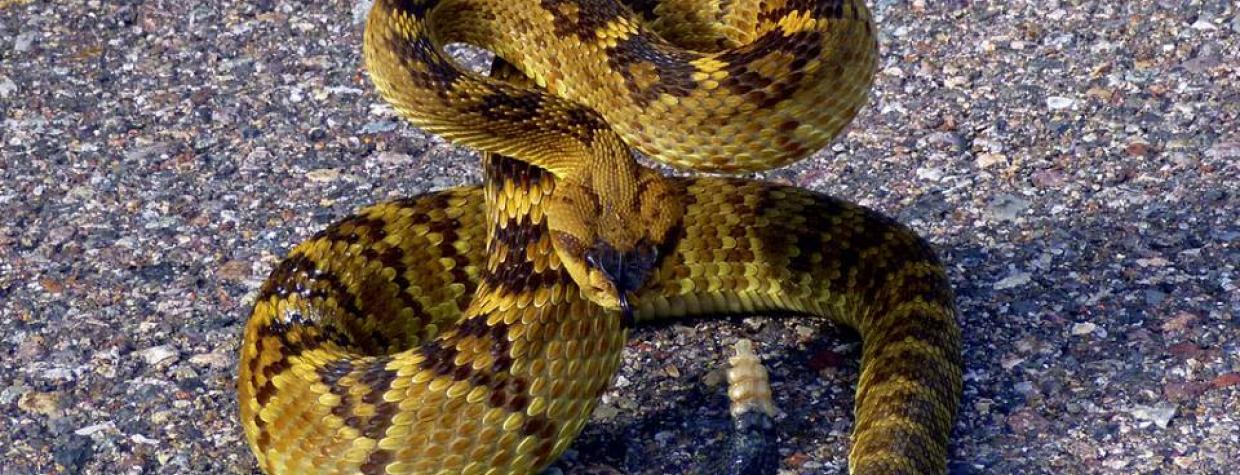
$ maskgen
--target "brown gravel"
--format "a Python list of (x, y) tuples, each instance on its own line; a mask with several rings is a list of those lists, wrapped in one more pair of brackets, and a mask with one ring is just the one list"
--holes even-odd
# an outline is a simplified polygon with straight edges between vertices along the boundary
[[(952, 453), (952, 473), (1231, 474), (1240, 458), (1240, 297), (1236, 265), (1240, 262), (1240, 14), (1234, 1), (910, 1), (877, 1), (884, 53), (873, 102), (846, 136), (811, 160), (766, 175), (771, 179), (840, 195), (895, 215), (932, 239), (945, 258), (958, 291), (969, 371)], [(255, 289), (276, 260), (295, 242), (366, 203), (479, 180), (475, 157), (403, 124), (376, 98), (359, 64), (360, 18), (366, 7), (349, 2), (86, 0), (77, 3), (0, 0), (0, 415), (0, 473), (251, 473), (255, 468), (234, 418), (233, 373), (243, 319)], [(787, 474), (839, 473), (844, 465), (858, 350), (856, 339), (809, 320), (735, 319), (644, 329), (630, 343), (622, 373), (586, 433), (552, 473), (680, 473), (717, 445), (726, 421), (719, 367), (736, 338), (751, 338), (770, 365), (777, 394)]]

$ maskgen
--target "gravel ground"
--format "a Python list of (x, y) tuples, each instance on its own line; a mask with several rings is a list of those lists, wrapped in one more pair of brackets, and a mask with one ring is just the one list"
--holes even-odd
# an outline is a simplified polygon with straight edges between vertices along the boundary
[[(1240, 460), (1240, 250), (1240, 14), (1234, 1), (912, 1), (878, 1), (883, 51), (875, 98), (847, 135), (809, 161), (767, 174), (767, 178), (840, 195), (897, 216), (933, 241), (948, 263), (959, 297), (967, 366), (964, 401), (953, 439), (952, 473), (1224, 474)], [(255, 467), (235, 419), (233, 376), (244, 317), (261, 279), (293, 244), (362, 204), (479, 180), (475, 156), (402, 124), (372, 91), (359, 62), (363, 6), (348, 2), (85, 0), (70, 7), (46, 0), (0, 0), (0, 443), (5, 473), (252, 473)], [(575, 448), (553, 469), (568, 473), (679, 473), (716, 445), (726, 423), (719, 367), (736, 338), (754, 338), (776, 381), (786, 474), (839, 473), (844, 466), (858, 351), (855, 338), (810, 320), (738, 318), (642, 329), (628, 347), (623, 372)]]

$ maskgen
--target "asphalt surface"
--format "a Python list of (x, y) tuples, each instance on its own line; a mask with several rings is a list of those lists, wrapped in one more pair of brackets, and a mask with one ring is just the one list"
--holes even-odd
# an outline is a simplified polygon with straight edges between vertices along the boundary
[[(872, 103), (832, 146), (800, 164), (762, 175), (767, 179), (830, 193), (894, 215), (932, 241), (947, 263), (957, 294), (967, 363), (965, 395), (953, 437), (951, 473), (1226, 474), (1240, 461), (1240, 250), (1240, 13), (1231, 1), (913, 1), (877, 1), (883, 57)], [(362, 205), (480, 180), (476, 156), (401, 123), (374, 93), (360, 62), (362, 5), (346, 2), (91, 0), (74, 3), (2, 0), (0, 8), (0, 452), (0, 473), (252, 473), (256, 468), (235, 418), (234, 372), (244, 318), (261, 280), (292, 245)], [(752, 317), (640, 329), (627, 349), (625, 366), (585, 433), (552, 473), (681, 473), (721, 446), (727, 423), (720, 368), (736, 338), (753, 338), (776, 383), (784, 474), (841, 473), (846, 461), (858, 352), (856, 338), (812, 320)]]

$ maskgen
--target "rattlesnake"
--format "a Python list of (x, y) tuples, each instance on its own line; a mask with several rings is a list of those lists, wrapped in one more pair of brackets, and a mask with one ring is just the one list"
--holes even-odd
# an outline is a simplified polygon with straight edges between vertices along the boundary
[[(959, 336), (950, 286), (930, 247), (909, 229), (860, 206), (796, 188), (729, 178), (666, 178), (632, 160), (628, 145), (675, 166), (717, 171), (750, 170), (783, 164), (817, 150), (846, 124), (865, 101), (877, 56), (871, 14), (859, 1), (630, 1), (627, 6), (607, 0), (377, 0), (367, 25), (365, 59), (380, 93), (419, 127), (484, 151), (485, 186), (459, 188), (365, 208), (297, 246), (263, 285), (244, 335), (238, 383), (242, 427), (262, 469), (269, 473), (531, 473), (547, 465), (570, 446), (615, 372), (630, 323), (689, 316), (773, 312), (820, 315), (859, 330), (864, 345), (849, 470), (855, 473), (944, 473), (947, 441), (961, 391)], [(456, 40), (486, 47), (520, 71), (490, 78), (464, 71), (442, 54), (442, 45)]]

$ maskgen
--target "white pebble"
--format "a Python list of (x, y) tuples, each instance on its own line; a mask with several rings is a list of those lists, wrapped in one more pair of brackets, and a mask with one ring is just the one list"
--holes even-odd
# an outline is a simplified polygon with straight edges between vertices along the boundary
[(170, 363), (174, 362), (178, 359), (179, 355), (178, 351), (170, 345), (160, 345), (143, 350), (138, 353), (148, 365), (158, 365), (164, 363)]
[(81, 436), (89, 436), (98, 432), (115, 429), (115, 424), (111, 421), (105, 421), (105, 422), (94, 424), (75, 430), (74, 434)]
[(1176, 407), (1170, 403), (1161, 402), (1153, 406), (1137, 405), (1130, 412), (1136, 419), (1140, 420), (1151, 421), (1160, 428), (1166, 428), (1176, 412)]
[(1090, 322), (1084, 322), (1080, 323), (1073, 324), (1071, 331), (1072, 335), (1077, 336), (1081, 336), (1086, 335), (1092, 333), (1096, 330), (1097, 326)]
[(1049, 109), (1054, 110), (1060, 110), (1072, 107), (1076, 103), (1073, 99), (1060, 96), (1051, 96), (1046, 99), (1046, 104)]

